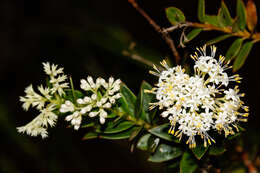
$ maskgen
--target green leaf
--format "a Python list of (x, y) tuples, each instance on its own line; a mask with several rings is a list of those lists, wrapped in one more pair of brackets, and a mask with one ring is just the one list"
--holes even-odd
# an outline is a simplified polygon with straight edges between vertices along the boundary
[(107, 117), (107, 118), (111, 118), (112, 119), (118, 116), (114, 113), (110, 113)]
[(134, 131), (133, 132), (129, 138), (129, 141), (131, 141), (139, 135), (143, 129), (143, 126), (139, 127)]
[(203, 144), (200, 144), (198, 145), (194, 148), (192, 150), (193, 153), (198, 160), (200, 160), (204, 155), (207, 151), (209, 147), (208, 146), (206, 147), (205, 148)]
[(82, 139), (82, 140), (86, 140), (91, 139), (98, 138), (98, 133), (93, 132), (89, 132), (87, 133), (86, 133)]
[(241, 0), (237, 0), (236, 15), (237, 15), (238, 25), (240, 29), (241, 30), (243, 31), (245, 29), (246, 25), (246, 9), (243, 1)]
[(252, 48), (254, 43), (251, 41), (249, 41), (247, 42), (243, 45), (236, 58), (233, 65), (233, 71), (237, 71), (238, 70), (242, 67), (245, 62), (245, 61), (249, 54)]
[(205, 15), (205, 17), (204, 22), (218, 27), (219, 26), (220, 26), (218, 19), (219, 18), (215, 15)]
[(148, 161), (153, 162), (158, 162), (156, 163), (167, 161), (178, 157), (182, 155), (182, 150), (180, 148), (169, 146), (171, 145), (161, 144), (157, 148), (154, 154), (149, 157), (148, 160)]
[(186, 35), (187, 40), (184, 40), (184, 43), (186, 43), (190, 41), (195, 38), (195, 37), (199, 35), (199, 33), (204, 29), (198, 28), (196, 28), (192, 30)]
[(143, 91), (147, 90), (151, 90), (152, 88), (152, 86), (146, 82), (144, 80), (141, 85), (140, 91), (136, 102), (136, 106), (135, 115), (137, 115), (137, 117), (139, 117), (149, 123), (151, 123), (151, 119), (150, 114), (151, 113), (149, 109), (149, 103), (151, 103), (155, 96), (154, 94), (146, 93)]
[(200, 22), (204, 23), (205, 21), (205, 0), (199, 0), (198, 5), (198, 18)]
[(233, 20), (227, 7), (224, 1), (222, 1), (221, 4), (221, 8), (219, 10), (218, 16), (218, 20), (221, 25), (225, 27), (228, 26), (232, 26)]
[(106, 134), (99, 134), (99, 138), (108, 139), (114, 140), (125, 139), (129, 138), (134, 131), (137, 130), (138, 127), (133, 127), (133, 128), (126, 130), (120, 133)]
[(120, 92), (122, 96), (120, 100), (121, 100), (122, 104), (122, 106), (123, 110), (129, 114), (130, 115), (134, 117), (135, 117), (135, 109), (136, 101), (136, 97), (128, 87), (124, 84), (122, 84), (121, 87)]
[(147, 134), (143, 136), (139, 139), (139, 140), (137, 144), (137, 148), (139, 148), (141, 150), (148, 150), (149, 148), (149, 139), (151, 138), (151, 134)]
[(101, 131), (97, 131), (99, 132), (106, 133), (104, 134), (118, 133), (126, 130), (134, 126), (134, 123), (133, 123), (129, 121), (124, 121), (119, 123), (115, 126), (113, 126), (113, 122), (112, 124), (111, 122), (112, 126), (108, 126), (108, 127)]
[(206, 44), (206, 45), (210, 45), (215, 44), (228, 38), (232, 36), (231, 34), (225, 34), (227, 35), (222, 35), (217, 37), (213, 39), (208, 41)]
[(81, 128), (86, 128), (95, 126), (95, 123), (94, 122), (90, 122), (92, 123), (85, 124), (80, 127)]
[(170, 129), (170, 124), (166, 123), (168, 124), (164, 124), (156, 127), (149, 130), (150, 133), (156, 136), (166, 140), (169, 141), (174, 141), (175, 143), (179, 143), (181, 142), (172, 135), (168, 134), (168, 130)]
[[(72, 89), (66, 89), (64, 90), (66, 94), (64, 97), (64, 99), (69, 100), (73, 102), (74, 102), (74, 98)], [(84, 95), (81, 91), (77, 90), (74, 90), (74, 94), (76, 98), (83, 98), (84, 96)]]
[(229, 48), (227, 52), (225, 58), (226, 56), (226, 61), (231, 60), (236, 57), (236, 56), (240, 50), (241, 46), (242, 46), (243, 40), (242, 38), (239, 38), (235, 40)]
[(182, 11), (179, 9), (175, 7), (168, 7), (170, 8), (166, 8), (166, 15), (168, 19), (172, 25), (178, 25), (176, 24), (181, 23), (185, 22), (185, 17)]
[(182, 157), (180, 164), (180, 173), (193, 173), (196, 169), (198, 166), (195, 161), (195, 160), (189, 152), (185, 152)]
[(209, 153), (209, 155), (212, 155), (217, 156), (223, 154), (226, 150), (223, 145), (224, 144), (220, 145), (214, 145), (210, 146)]

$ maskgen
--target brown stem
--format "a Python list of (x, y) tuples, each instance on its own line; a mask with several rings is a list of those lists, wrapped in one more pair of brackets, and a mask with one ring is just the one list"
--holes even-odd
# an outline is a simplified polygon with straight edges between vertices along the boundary
[(173, 41), (168, 33), (169, 32), (164, 32), (164, 31), (150, 16), (137, 4), (135, 0), (128, 0), (129, 3), (132, 4), (133, 7), (143, 16), (156, 31), (162, 35), (162, 39), (163, 38), (170, 48), (175, 58), (177, 64), (179, 64), (180, 60), (181, 59), (179, 54), (177, 50)]

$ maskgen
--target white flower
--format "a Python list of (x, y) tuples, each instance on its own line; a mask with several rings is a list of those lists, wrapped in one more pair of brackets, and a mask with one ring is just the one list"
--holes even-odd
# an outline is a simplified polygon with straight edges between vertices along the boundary
[(167, 65), (166, 61), (162, 61), (161, 64), (166, 70), (161, 71), (156, 67), (154, 66), (155, 71), (150, 72), (159, 77), (157, 86), (151, 90), (146, 92), (152, 93), (156, 95), (157, 102), (151, 104), (151, 109), (158, 105), (160, 109), (164, 109), (160, 116), (170, 119), (171, 127), (168, 132), (181, 139), (184, 133), (188, 138), (187, 143), (192, 148), (196, 146), (195, 136), (200, 136), (204, 141), (204, 146), (216, 141), (209, 136), (208, 131), (216, 129), (220, 134), (223, 130), (226, 136), (230, 134), (234, 134), (232, 127), (237, 128), (236, 123), (239, 121), (246, 121), (247, 113), (239, 112), (243, 109), (247, 112), (249, 107), (244, 106), (242, 101), (239, 99), (245, 94), (238, 94), (239, 91), (237, 86), (235, 89), (221, 88), (221, 86), (228, 86), (230, 81), (235, 81), (239, 82), (241, 78), (237, 75), (229, 77), (227, 73), (223, 71), (228, 69), (228, 63), (224, 63), (225, 58), (221, 55), (218, 61), (214, 58), (216, 50), (214, 46), (211, 49), (211, 56), (206, 55), (206, 47), (198, 49), (201, 55), (197, 54), (191, 56), (195, 61), (193, 76), (189, 76), (181, 66), (178, 66), (171, 68)]
[(77, 111), (76, 110), (73, 114), (66, 116), (65, 120), (67, 121), (71, 121), (71, 123), (74, 127), (75, 130), (78, 130), (81, 124), (82, 118), (81, 113)]
[(43, 63), (44, 70), (46, 74), (54, 77), (58, 75), (58, 74), (62, 74), (63, 72), (63, 68), (56, 68), (59, 66), (52, 64), (51, 66), (49, 62), (45, 62), (47, 63)]

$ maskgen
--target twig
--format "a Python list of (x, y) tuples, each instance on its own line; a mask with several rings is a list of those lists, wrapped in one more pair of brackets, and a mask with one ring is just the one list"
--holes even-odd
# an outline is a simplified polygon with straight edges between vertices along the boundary
[(133, 7), (145, 18), (156, 31), (162, 35), (162, 37), (168, 45), (170, 48), (175, 58), (177, 64), (179, 64), (180, 60), (181, 59), (179, 54), (172, 39), (171, 38), (168, 32), (165, 32), (151, 17), (137, 4), (135, 0), (128, 0), (129, 3), (132, 4)]
[(237, 146), (236, 149), (236, 151), (242, 154), (241, 157), (245, 166), (247, 167), (249, 173), (258, 173), (257, 169), (256, 168), (252, 162), (249, 158), (249, 156), (248, 152), (244, 151), (243, 150), (240, 146)]

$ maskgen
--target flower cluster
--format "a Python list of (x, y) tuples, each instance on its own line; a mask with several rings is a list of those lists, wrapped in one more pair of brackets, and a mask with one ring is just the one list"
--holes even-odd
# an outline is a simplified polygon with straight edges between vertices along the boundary
[(64, 104), (61, 105), (60, 112), (65, 113), (70, 112), (71, 114), (65, 117), (66, 121), (70, 121), (72, 125), (73, 125), (75, 130), (78, 130), (81, 124), (82, 119), (82, 115), (86, 115), (86, 114), (90, 117), (94, 117), (99, 116), (99, 120), (101, 124), (105, 124), (105, 119), (108, 115), (107, 110), (109, 110), (115, 102), (115, 101), (121, 97), (120, 93), (117, 92), (120, 90), (120, 85), (121, 81), (119, 79), (115, 81), (113, 77), (109, 78), (108, 82), (107, 82), (102, 78), (97, 78), (95, 83), (92, 77), (88, 76), (87, 80), (83, 79), (82, 78), (80, 87), (88, 94), (83, 98), (81, 98), (77, 99), (75, 104), (68, 100), (66, 100)]
[(67, 76), (63, 74), (63, 68), (60, 68), (56, 65), (51, 65), (47, 62), (48, 63), (43, 63), (45, 73), (50, 76), (50, 86), (44, 88), (42, 85), (38, 86), (39, 93), (35, 92), (32, 85), (28, 86), (25, 90), (26, 95), (24, 97), (20, 97), (20, 101), (23, 102), (23, 108), (27, 111), (31, 107), (36, 107), (36, 109), (40, 111), (40, 114), (29, 123), (24, 126), (17, 128), (19, 133), (27, 133), (28, 135), (35, 136), (41, 135), (43, 139), (48, 136), (47, 129), (48, 125), (52, 127), (56, 122), (58, 117), (53, 111), (57, 109), (57, 105), (56, 101), (58, 97), (62, 96), (64, 93), (63, 89), (68, 87), (68, 83), (66, 83)]
[(163, 109), (161, 116), (169, 119), (171, 126), (168, 132), (181, 139), (183, 135), (188, 136), (187, 144), (192, 148), (196, 147), (195, 136), (200, 136), (204, 141), (204, 145), (205, 147), (215, 140), (208, 135), (209, 130), (216, 130), (220, 133), (224, 132), (225, 136), (235, 133), (233, 127), (238, 130), (237, 123), (239, 121), (247, 121), (248, 112), (248, 107), (243, 105), (244, 103), (239, 99), (245, 95), (239, 93), (238, 85), (234, 89), (228, 88), (230, 80), (240, 82), (240, 78), (238, 75), (230, 76), (225, 71), (230, 68), (224, 57), (220, 55), (219, 60), (214, 59), (216, 49), (213, 45), (211, 48), (211, 54), (209, 57), (206, 53), (206, 45), (202, 48), (198, 49), (199, 55), (197, 52), (191, 56), (195, 61), (193, 76), (186, 74), (184, 69), (180, 66), (178, 66), (171, 68), (167, 65), (166, 61), (162, 61), (161, 64), (165, 70), (161, 71), (155, 66), (154, 67), (155, 71), (150, 72), (160, 78), (155, 88), (147, 92), (155, 93), (157, 101), (159, 102), (151, 103), (151, 109), (159, 105), (159, 109)]

